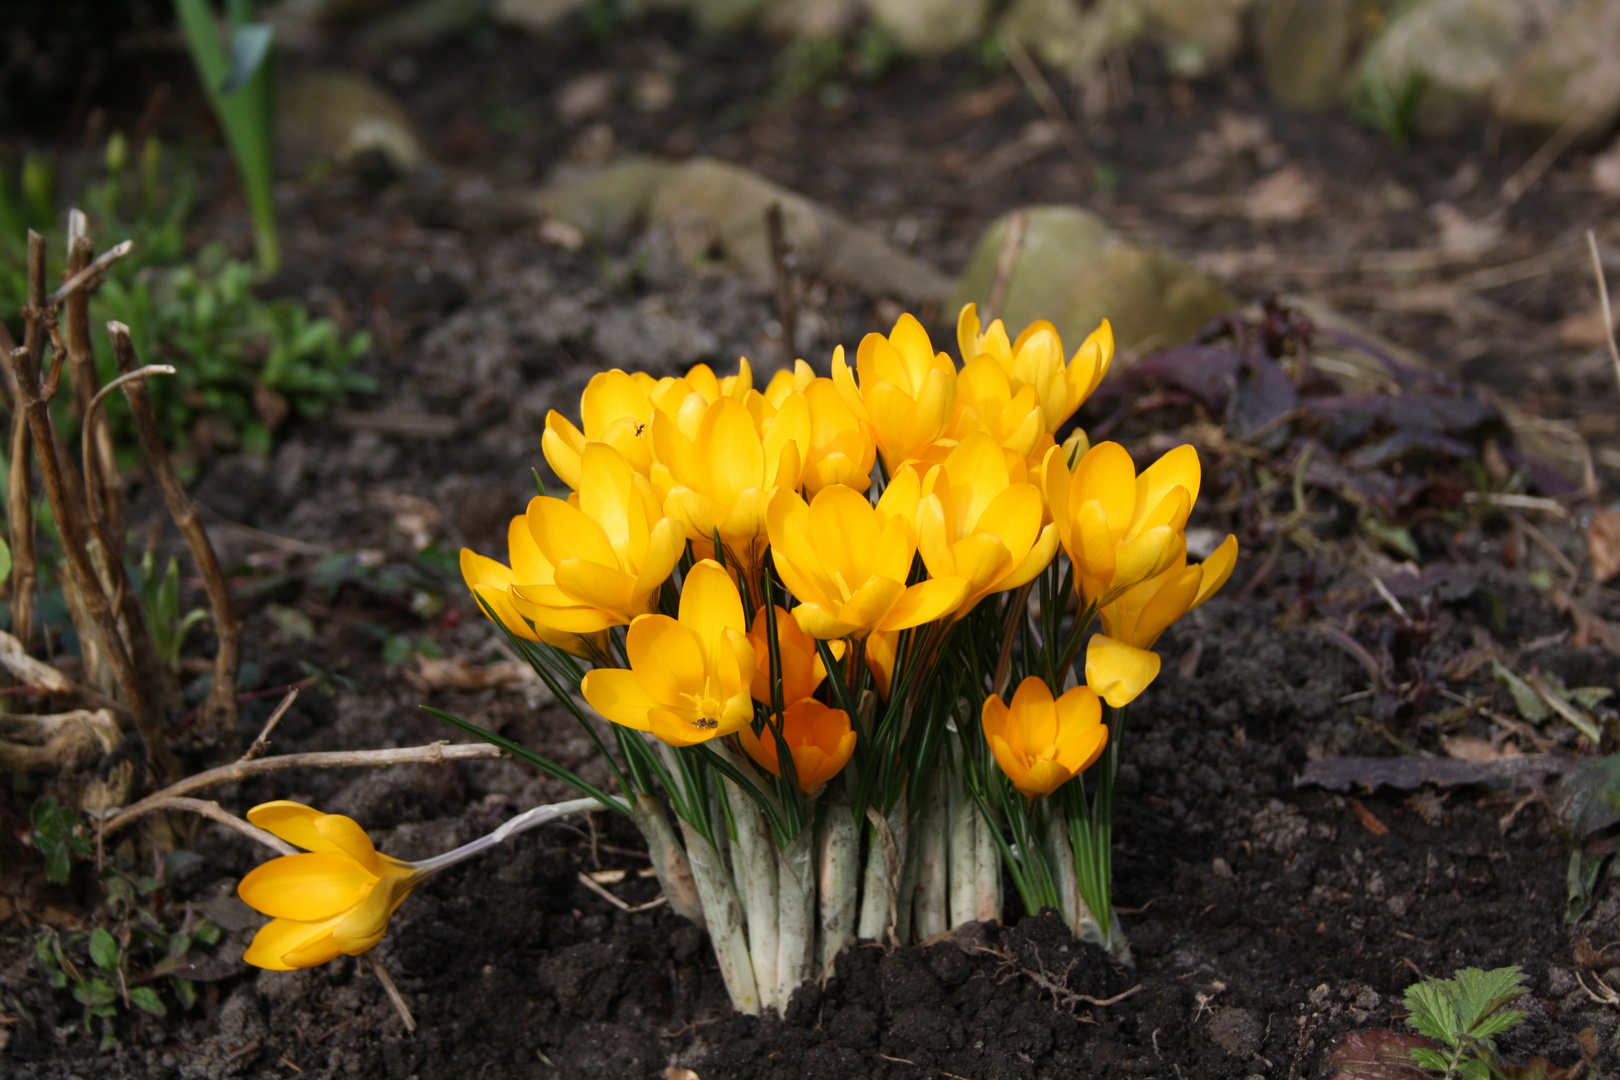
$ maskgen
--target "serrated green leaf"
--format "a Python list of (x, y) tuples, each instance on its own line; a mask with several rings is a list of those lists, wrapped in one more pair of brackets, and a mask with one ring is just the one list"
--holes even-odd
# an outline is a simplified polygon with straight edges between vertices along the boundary
[(97, 927), (92, 933), (89, 944), (89, 952), (92, 960), (103, 972), (114, 973), (119, 969), (120, 949), (117, 941), (105, 928)]
[(131, 1005), (159, 1018), (167, 1015), (167, 1008), (155, 990), (149, 986), (133, 987), (129, 992), (129, 998)]
[(1470, 1031), (1471, 1037), (1484, 1041), (1510, 1029), (1525, 1019), (1527, 1014), (1519, 1010), (1505, 1009), (1487, 1017), (1475, 1024)]
[(1516, 965), (1487, 971), (1477, 968), (1466, 968), (1457, 972), (1452, 979), (1459, 1020), (1464, 1032), (1478, 1039), (1475, 1028), (1498, 1010), (1524, 993), (1524, 973)]
[(1409, 1021), (1420, 1034), (1452, 1046), (1457, 1042), (1458, 1034), (1455, 1011), (1448, 996), (1442, 988), (1442, 982), (1417, 982), (1405, 991), (1404, 1002), (1410, 1014)]

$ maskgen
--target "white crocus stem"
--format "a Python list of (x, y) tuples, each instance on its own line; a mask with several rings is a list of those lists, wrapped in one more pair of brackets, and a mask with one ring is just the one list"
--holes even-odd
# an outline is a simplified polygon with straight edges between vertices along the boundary
[(1073, 934), (1078, 937), (1084, 937), (1086, 919), (1093, 923), (1093, 933), (1097, 930), (1092, 914), (1079, 892), (1075, 863), (1066, 821), (1055, 806), (1048, 806), (1045, 842), (1046, 853), (1057, 891), (1060, 913)]
[(812, 863), (813, 830), (806, 827), (785, 847), (776, 851), (779, 903), (777, 927), (776, 1007), (785, 1016), (793, 992), (810, 977), (816, 925), (815, 875)]
[(596, 799), (587, 797), (533, 808), (515, 816), (487, 835), (447, 852), (415, 864), (417, 874), (423, 875), (436, 873), (480, 854), (518, 833), (571, 814), (609, 809)]
[(915, 852), (913, 890), (915, 895), (911, 939), (917, 941), (924, 941), (948, 930), (949, 872), (948, 860), (949, 819), (945, 786), (945, 769), (942, 764), (925, 782), (923, 799), (911, 841)]
[(649, 794), (636, 795), (632, 808), (632, 818), (647, 843), (652, 866), (672, 910), (700, 926), (704, 921), (701, 901), (686, 854), (657, 799)]
[(857, 933), (860, 939), (885, 942), (897, 941), (898, 904), (902, 873), (905, 864), (909, 817), (906, 798), (903, 794), (886, 818), (870, 805), (867, 810), (872, 836), (864, 877)]
[(695, 828), (683, 820), (681, 823), (692, 873), (701, 899), (707, 927), (722, 976), (735, 1008), (746, 1014), (759, 1015), (761, 1003), (748, 950), (748, 941), (743, 925), (743, 915), (731, 877), (725, 872), (715, 847)]
[(763, 813), (757, 804), (730, 780), (724, 780), (723, 784), (736, 828), (736, 839), (732, 854), (732, 868), (747, 924), (748, 946), (762, 1009), (778, 1006), (776, 999), (778, 870), (773, 839)]
[(948, 845), (948, 880), (949, 884), (948, 923), (951, 929), (983, 917), (978, 914), (979, 878), (981, 874), (995, 873), (999, 881), (999, 866), (978, 867), (978, 832), (981, 824), (978, 807), (966, 790), (959, 772), (950, 769), (947, 773), (949, 830)]
[(1002, 916), (1002, 858), (996, 835), (999, 826), (991, 820), (976, 816), (976, 836), (974, 910), (974, 918), (979, 921), (1000, 921)]
[(837, 956), (855, 937), (859, 879), (860, 831), (849, 807), (845, 805), (828, 805), (825, 810), (821, 824), (819, 863), (819, 900), (820, 932), (818, 936), (818, 967), (823, 978), (829, 973)]

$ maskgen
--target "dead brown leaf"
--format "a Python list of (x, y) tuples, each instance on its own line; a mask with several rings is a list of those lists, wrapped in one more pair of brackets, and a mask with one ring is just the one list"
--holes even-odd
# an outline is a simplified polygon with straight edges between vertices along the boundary
[(1598, 510), (1593, 515), (1592, 520), (1587, 529), (1587, 535), (1594, 577), (1599, 583), (1606, 583), (1620, 573), (1620, 512), (1612, 510)]
[(1496, 760), (1509, 755), (1494, 746), (1487, 740), (1471, 736), (1442, 736), (1440, 741), (1443, 748), (1448, 756), (1457, 760), (1475, 763), (1482, 763)]
[(1348, 801), (1363, 827), (1369, 832), (1378, 836), (1389, 836), (1390, 829), (1378, 817), (1357, 798), (1352, 797)]
[(1554, 589), (1551, 597), (1555, 608), (1569, 615), (1574, 623), (1574, 632), (1569, 643), (1576, 648), (1596, 643), (1616, 655), (1620, 655), (1620, 632), (1610, 623), (1560, 589)]
[(416, 654), (417, 671), (406, 671), (407, 678), (421, 691), (452, 689), (464, 691), (473, 691), (494, 688), (518, 688), (533, 680), (534, 676), (528, 669), (510, 661), (500, 661), (482, 667), (463, 657), (435, 658)]
[(1320, 197), (1320, 187), (1307, 176), (1298, 165), (1290, 162), (1256, 183), (1244, 197), (1244, 215), (1253, 221), (1261, 223), (1287, 223), (1301, 220), (1315, 207)]
[(1608, 339), (1600, 306), (1593, 307), (1569, 316), (1559, 322), (1556, 331), (1558, 345), (1569, 348), (1595, 348), (1605, 345)]

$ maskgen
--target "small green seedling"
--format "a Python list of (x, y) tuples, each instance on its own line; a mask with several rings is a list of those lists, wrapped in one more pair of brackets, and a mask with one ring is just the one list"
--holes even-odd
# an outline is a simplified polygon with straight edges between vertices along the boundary
[(1506, 1007), (1526, 993), (1523, 971), (1516, 965), (1488, 971), (1470, 967), (1457, 972), (1453, 978), (1423, 981), (1406, 989), (1405, 1004), (1410, 1013), (1409, 1022), (1421, 1034), (1443, 1045), (1445, 1049), (1414, 1048), (1410, 1053), (1418, 1065), (1449, 1080), (1493, 1080), (1504, 1075), (1496, 1059), (1494, 1039), (1524, 1020), (1526, 1013)]
[(47, 881), (59, 884), (66, 883), (71, 875), (71, 864), (73, 856), (88, 857), (92, 850), (90, 838), (78, 815), (49, 796), (42, 796), (33, 803), (30, 813), (30, 835), (32, 843), (44, 858)]

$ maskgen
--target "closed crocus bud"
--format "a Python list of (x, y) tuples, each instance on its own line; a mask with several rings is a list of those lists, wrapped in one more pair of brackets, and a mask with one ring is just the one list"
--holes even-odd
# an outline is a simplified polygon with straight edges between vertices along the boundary
[(889, 700), (897, 656), (899, 631), (878, 631), (868, 636), (865, 643), (864, 656), (880, 697), (885, 701)]
[(940, 467), (929, 470), (917, 511), (919, 550), (933, 578), (960, 578), (967, 583), (966, 597), (953, 614), (959, 619), (967, 615), (979, 601), (992, 593), (1020, 587), (1038, 575), (1051, 561), (1057, 549), (1057, 529), (1051, 524), (1043, 526), (1044, 504), (1036, 486), (1012, 480), (1002, 448), (989, 436), (976, 432), (952, 450)]
[(877, 450), (874, 434), (869, 423), (852, 411), (830, 378), (817, 378), (806, 385), (803, 391), (811, 416), (811, 441), (803, 476), (803, 485), (811, 498), (825, 487), (838, 484), (862, 493), (869, 487)]
[(272, 970), (290, 970), (324, 964), (341, 954), (358, 955), (375, 946), (385, 934), (389, 918), (423, 876), (414, 865), (378, 853), (361, 826), (346, 816), (325, 814), (295, 802), (277, 801), (259, 805), (248, 812), (249, 821), (307, 852), (274, 859), (257, 867), (241, 880), (237, 891), (244, 902), (273, 919), (257, 932), (243, 959), (250, 964)]
[(1182, 561), (1170, 569), (1127, 590), (1099, 610), (1104, 632), (1093, 636), (1087, 647), (1086, 668), (1087, 683), (1113, 707), (1120, 708), (1134, 700), (1153, 680), (1160, 670), (1160, 657), (1151, 651), (1164, 630), (1193, 608), (1199, 606), (1223, 586), (1233, 571), (1238, 551), (1237, 541), (1230, 534), (1203, 564), (1188, 566)]
[(816, 378), (813, 368), (803, 359), (797, 359), (791, 369), (783, 369), (776, 372), (769, 381), (763, 393), (764, 398), (774, 408), (778, 408), (790, 393), (804, 391)]
[(651, 440), (648, 428), (654, 408), (651, 396), (658, 382), (652, 376), (615, 369), (593, 375), (581, 396), (582, 431), (556, 410), (548, 413), (542, 440), (542, 450), (554, 473), (572, 489), (579, 489), (581, 469), (580, 458), (587, 442), (602, 442), (611, 445), (642, 475), (647, 475), (651, 465)]
[(627, 623), (657, 607), (658, 592), (684, 552), (686, 538), (679, 523), (664, 516), (650, 483), (616, 450), (604, 443), (587, 443), (582, 452), (579, 490), (568, 500), (539, 496), (531, 501), (525, 518), (529, 535), (544, 564), (535, 580), (514, 582), (510, 601), (519, 614), (547, 626), (578, 633), (593, 633)]
[(960, 441), (975, 432), (982, 432), (1026, 460), (1042, 445), (1052, 445), (1035, 386), (1026, 386), (1015, 390), (1002, 366), (988, 356), (980, 356), (966, 362), (957, 379), (957, 409), (948, 433), (949, 438)]
[(1096, 762), (1106, 744), (1109, 730), (1101, 721), (1101, 708), (1096, 694), (1087, 686), (1074, 687), (1055, 700), (1043, 679), (1032, 676), (1021, 682), (1009, 706), (997, 695), (990, 695), (984, 702), (981, 715), (983, 731), (998, 765), (1022, 794), (1031, 799), (1046, 796)]
[[(798, 788), (806, 795), (814, 795), (847, 764), (855, 749), (856, 739), (848, 714), (844, 710), (831, 708), (814, 699), (803, 699), (787, 707), (784, 714), (782, 736), (792, 756)], [(750, 758), (763, 769), (778, 777), (782, 775), (776, 736), (767, 726), (757, 737), (749, 724), (738, 731), (739, 740)]]
[[(825, 678), (827, 672), (814, 638), (804, 632), (786, 609), (774, 607), (783, 703), (791, 703), (812, 696)], [(755, 651), (756, 665), (751, 685), (753, 698), (766, 706), (772, 705), (769, 634), (766, 610), (762, 607), (756, 614), (749, 636)], [(836, 659), (841, 659), (845, 650), (845, 642), (833, 641), (828, 648)]]
[(913, 316), (903, 313), (888, 338), (872, 332), (862, 340), (857, 351), (856, 370), (852, 373), (844, 358), (842, 346), (835, 350), (832, 367), (834, 384), (852, 411), (870, 424), (887, 469), (891, 476), (904, 462), (921, 459), (927, 448), (944, 434), (955, 412), (956, 370), (948, 355), (934, 352), (926, 331)]
[(756, 665), (755, 650), (747, 635), (740, 595), (729, 573), (716, 562), (703, 559), (688, 572), (683, 583), (677, 620), (660, 614), (642, 615), (631, 623), (625, 639), (630, 669), (596, 668), (587, 673), (580, 687), (588, 703), (610, 721), (637, 730), (646, 731), (674, 746), (686, 746), (734, 733), (753, 718), (750, 687)]
[(652, 423), (655, 459), (652, 482), (664, 495), (664, 512), (681, 524), (687, 537), (701, 545), (710, 545), (717, 532), (730, 560), (736, 562), (750, 580), (757, 573), (766, 543), (766, 511), (778, 489), (797, 490), (811, 439), (811, 418), (805, 398), (796, 392), (788, 394), (777, 409), (770, 410), (762, 395), (752, 394), (746, 403), (726, 396), (706, 405), (689, 396), (676, 416), (659, 411)]
[(540, 550), (530, 530), (527, 516), (520, 515), (512, 518), (508, 533), (510, 567), (464, 547), (460, 554), (460, 564), (465, 583), (480, 603), (480, 607), (516, 636), (549, 644), (582, 657), (603, 655), (606, 643), (601, 634), (586, 634), (526, 618), (514, 605), (513, 587), (520, 584), (554, 581), (555, 568)]
[(914, 521), (918, 496), (916, 475), (909, 468), (898, 474), (875, 507), (861, 494), (843, 486), (826, 487), (807, 505), (794, 490), (781, 490), (772, 501), (769, 516), (769, 533), (774, 561), (785, 585), (801, 603), (791, 612), (803, 631), (816, 638), (864, 638), (874, 631), (900, 630), (933, 621), (957, 609), (966, 593), (966, 581), (950, 576), (907, 585), (917, 545)]
[(981, 355), (991, 357), (1005, 372), (1014, 395), (1029, 388), (1042, 411), (1047, 434), (1054, 435), (1096, 389), (1106, 375), (1115, 351), (1110, 322), (1103, 320), (1066, 365), (1061, 340), (1051, 322), (1038, 321), (1025, 328), (1011, 343), (999, 318), (982, 331), (975, 305), (967, 304), (959, 315), (958, 340), (965, 365)]
[(1053, 447), (1042, 467), (1049, 510), (1064, 550), (1074, 565), (1077, 589), (1083, 604), (1106, 604), (1130, 587), (1166, 571), (1185, 556), (1184, 528), (1201, 481), (1197, 452), (1188, 444), (1170, 450), (1138, 477), (1131, 456), (1118, 443), (1104, 442), (1090, 448), (1070, 472), (1061, 459), (1063, 448)]

